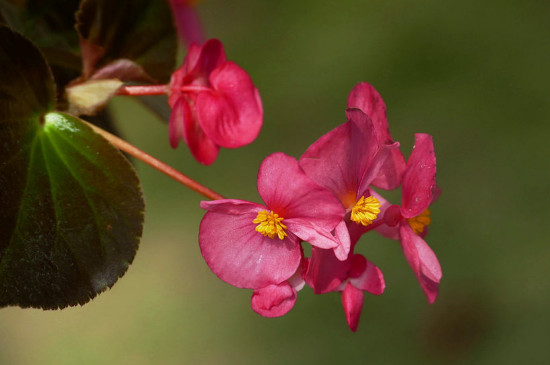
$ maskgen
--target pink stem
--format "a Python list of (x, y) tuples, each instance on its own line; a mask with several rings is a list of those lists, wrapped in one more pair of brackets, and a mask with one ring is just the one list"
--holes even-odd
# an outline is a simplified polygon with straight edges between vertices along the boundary
[(123, 86), (118, 89), (116, 94), (119, 95), (142, 96), (145, 95), (161, 95), (168, 94), (169, 89), (169, 85), (137, 85), (133, 86), (131, 85), (129, 86)]
[(171, 167), (134, 146), (114, 135), (96, 126), (86, 122), (95, 132), (101, 135), (116, 147), (142, 161), (168, 176), (211, 200), (225, 199), (223, 196), (195, 181)]
[[(170, 89), (169, 85), (126, 85), (119, 88), (116, 93), (118, 95), (138, 96), (151, 95), (160, 95), (169, 94)], [(211, 88), (206, 86), (196, 85), (190, 85), (186, 86), (182, 86), (176, 89), (184, 93), (189, 92), (198, 92), (211, 91)]]
[(194, 85), (190, 85), (186, 86), (182, 86), (178, 89), (182, 92), (197, 92), (212, 91), (212, 89), (206, 86)]

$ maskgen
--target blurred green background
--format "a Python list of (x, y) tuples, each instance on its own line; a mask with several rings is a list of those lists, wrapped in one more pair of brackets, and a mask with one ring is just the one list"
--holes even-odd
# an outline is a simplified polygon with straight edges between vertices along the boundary
[(346, 94), (361, 80), (375, 85), (387, 103), (391, 133), (409, 156), (415, 131), (433, 134), (438, 162), (438, 183), (444, 192), (431, 211), (433, 220), (427, 240), (440, 260), (443, 270), (439, 299), (429, 306), (397, 243), (371, 233), (363, 237), (357, 248), (384, 271), (388, 289), (380, 298), (367, 294), (357, 334), (348, 330), (338, 293), (316, 296), (308, 287), (300, 292), (295, 308), (283, 318), (264, 319), (250, 309), (251, 291), (232, 288), (209, 271), (201, 256), (197, 240), (201, 197), (138, 161), (137, 166), (147, 201), (145, 231), (137, 257), (125, 276), (110, 290), (84, 306), (55, 311), (9, 308), (0, 310), (0, 364), (329, 364), (349, 362), (377, 364), (487, 364), (548, 363), (550, 359), (550, 264), (548, 237), (550, 123), (550, 1), (537, 1), (406, 1), (336, 1), (206, 0), (198, 6), (207, 35), (223, 40), (229, 58), (247, 70), (260, 90), (265, 110), (264, 128), (254, 144), (237, 150), (223, 150), (214, 165), (205, 168), (194, 161), (184, 146), (174, 151), (169, 147), (167, 127), (134, 101), (123, 97), (112, 102), (125, 137), (134, 144), (226, 196), (258, 201), (255, 176), (261, 160), (278, 150), (297, 157), (320, 136), (345, 120)]

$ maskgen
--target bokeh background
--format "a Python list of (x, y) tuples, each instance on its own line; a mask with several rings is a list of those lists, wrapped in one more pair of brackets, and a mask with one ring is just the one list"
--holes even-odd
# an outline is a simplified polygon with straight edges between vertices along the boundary
[[(0, 364), (330, 364), (347, 362), (377, 364), (541, 364), (550, 362), (550, 246), (548, 240), (549, 218), (550, 86), (550, 2), (544, 0), (474, 1), (399, 0), (383, 1), (207, 0), (197, 5), (207, 34), (222, 39), (229, 57), (248, 71), (261, 92), (265, 113), (265, 126), (254, 144), (237, 150), (223, 150), (213, 166), (199, 166), (183, 146), (174, 151), (168, 145), (167, 126), (133, 100), (121, 97), (112, 103), (124, 136), (131, 142), (228, 197), (258, 201), (255, 178), (260, 161), (276, 150), (298, 157), (318, 137), (344, 121), (347, 94), (356, 83), (366, 80), (375, 86), (386, 101), (391, 132), (408, 157), (417, 131), (434, 135), (438, 167), (438, 183), (444, 191), (432, 210), (433, 220), (427, 240), (439, 258), (444, 273), (437, 302), (429, 306), (397, 243), (371, 233), (363, 237), (357, 248), (384, 271), (388, 289), (381, 297), (366, 295), (358, 333), (352, 333), (347, 327), (338, 293), (317, 296), (308, 288), (300, 292), (295, 308), (283, 318), (264, 319), (249, 309), (251, 291), (232, 288), (211, 273), (202, 259), (197, 240), (201, 197), (143, 164), (136, 163), (147, 201), (145, 230), (138, 255), (126, 275), (114, 287), (84, 306), (55, 311), (9, 308), (0, 310)], [(398, 203), (398, 192), (388, 195)]]

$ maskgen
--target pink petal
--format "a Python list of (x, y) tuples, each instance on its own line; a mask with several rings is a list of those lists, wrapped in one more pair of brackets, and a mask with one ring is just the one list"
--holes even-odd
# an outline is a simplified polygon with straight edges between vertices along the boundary
[(301, 249), (302, 259), (298, 268), (292, 277), (290, 277), (287, 281), (294, 289), (297, 292), (301, 290), (302, 290), (306, 283), (305, 278), (305, 273), (307, 269), (308, 265), (308, 260), (304, 257), (303, 252)]
[(224, 50), (223, 45), (218, 39), (210, 39), (200, 47), (200, 53), (196, 59), (196, 53), (192, 53), (189, 50), (190, 58), (185, 61), (190, 63), (187, 69), (189, 72), (189, 77), (193, 80), (193, 84), (198, 85), (207, 85), (210, 74), (218, 67), (223, 65), (226, 61), (225, 51)]
[(343, 261), (338, 260), (334, 254), (333, 250), (325, 249), (320, 249), (316, 247), (313, 247), (311, 256), (305, 278), (306, 282), (312, 287), (315, 294), (320, 294), (329, 292), (335, 290), (343, 281), (347, 279), (350, 268), (352, 263), (350, 254), (347, 260)]
[(309, 177), (317, 183), (332, 192), (340, 201), (345, 209), (351, 209), (357, 200), (358, 179), (354, 178), (347, 166), (341, 166), (333, 161), (322, 158), (314, 158), (304, 157), (305, 153), (300, 159), (300, 165)]
[(362, 290), (355, 288), (349, 281), (342, 293), (342, 302), (348, 325), (354, 333), (357, 329), (362, 309), (364, 296)]
[(199, 93), (197, 100), (197, 113), (199, 121), (206, 134), (220, 146), (228, 148), (237, 148), (248, 144), (255, 140), (259, 133), (263, 122), (263, 109), (259, 93), (246, 72), (233, 62), (227, 62), (215, 69), (210, 75), (210, 83), (214, 91), (212, 92), (207, 91)]
[(375, 230), (380, 234), (385, 237), (396, 240), (400, 240), (399, 228), (399, 224), (403, 218), (401, 215), (401, 208), (397, 205), (393, 205), (386, 201), (377, 195), (376, 197), (382, 202), (380, 217), (384, 220), (384, 223), (378, 226)]
[[(241, 214), (236, 215), (207, 211), (201, 222), (199, 232), (199, 245), (203, 256), (210, 269), (222, 280), (237, 287), (243, 288), (258, 289), (283, 282), (291, 277), (299, 266), (301, 258), (300, 242), (291, 234), (283, 240), (263, 236), (255, 230), (256, 225), (253, 221), (261, 208), (255, 205), (243, 205)], [(236, 209), (234, 205), (228, 209)], [(232, 201), (226, 203), (232, 206)]]
[(265, 207), (259, 204), (242, 200), (234, 199), (220, 199), (222, 200), (204, 201), (200, 201), (200, 207), (211, 212), (236, 215), (244, 214), (248, 214), (252, 213), (257, 214), (258, 211), (267, 209)]
[(299, 218), (309, 222), (308, 227), (313, 228), (317, 227), (328, 232), (332, 231), (343, 218), (345, 213), (344, 209), (339, 201), (331, 192), (317, 184), (305, 174), (295, 159), (282, 153), (275, 153), (265, 158), (259, 169), (257, 184), (259, 193), (268, 207), (286, 219)]
[(179, 97), (175, 102), (175, 103), (172, 107), (169, 123), (169, 138), (170, 144), (172, 148), (176, 148), (179, 144), (180, 139), (185, 139), (184, 126), (184, 114), (188, 114), (188, 108), (187, 104), (183, 98)]
[(349, 204), (355, 204), (355, 199), (350, 199), (350, 194), (358, 193), (360, 181), (367, 186), (371, 181), (365, 181), (364, 176), (369, 176), (371, 166), (379, 150), (376, 134), (372, 123), (366, 114), (357, 109), (348, 109), (346, 113), (349, 121), (327, 133), (309, 147), (300, 160), (301, 165), (308, 175), (318, 183), (332, 191), (342, 202), (346, 208), (350, 208)]
[(380, 150), (380, 146), (374, 126), (368, 115), (364, 113), (359, 109), (353, 109), (347, 108), (346, 115), (351, 124), (350, 135), (350, 148), (348, 157), (352, 162), (352, 166), (355, 167), (357, 177), (362, 184), (370, 185), (370, 178), (367, 182), (364, 176), (371, 176), (371, 169), (376, 165), (374, 161)]
[(168, 101), (170, 106), (173, 107), (176, 101), (181, 97), (182, 93), (181, 88), (187, 84), (189, 84), (193, 82), (195, 76), (189, 74), (197, 65), (197, 63), (201, 54), (201, 47), (195, 43), (193, 43), (188, 47), (188, 52), (181, 66), (176, 70), (172, 74), (170, 82), (170, 92)]
[(346, 199), (347, 195), (357, 193), (358, 183), (356, 168), (351, 164), (350, 153), (350, 138), (351, 122), (346, 122), (322, 136), (308, 148), (300, 158), (300, 166), (305, 170), (306, 174), (319, 184), (332, 191), (343, 203)]
[(429, 134), (415, 134), (415, 145), (407, 163), (407, 168), (403, 177), (402, 196), (402, 215), (406, 218), (411, 218), (420, 215), (431, 204), (433, 197), (433, 193), (437, 190), (435, 177), (436, 173), (436, 160), (432, 138)]
[[(181, 67), (176, 72), (180, 71), (184, 75), (190, 74), (192, 70), (196, 67), (200, 56), (202, 47), (196, 43), (191, 43), (188, 48), (188, 52)], [(179, 82), (180, 86), (184, 83), (183, 82)]]
[(352, 89), (348, 97), (347, 104), (348, 108), (360, 108), (364, 113), (370, 117), (380, 137), (382, 143), (394, 143), (390, 133), (386, 113), (386, 105), (379, 93), (373, 86), (365, 82), (361, 82)]
[(437, 296), (440, 282), (442, 275), (440, 264), (435, 254), (422, 238), (415, 234), (409, 224), (405, 221), (400, 225), (401, 245), (405, 256), (417, 278), (430, 304), (434, 302)]
[(174, 20), (180, 40), (181, 40), (188, 44), (196, 43), (201, 44), (205, 40), (197, 13), (193, 6), (189, 4), (189, 0), (169, 0)]
[(357, 179), (355, 175), (355, 170), (350, 164), (349, 154), (350, 142), (350, 133), (351, 123), (347, 122), (335, 128), (321, 137), (308, 148), (300, 158), (299, 163), (309, 177), (318, 183), (331, 191), (343, 201), (348, 193), (356, 193), (358, 185)]
[(341, 221), (335, 228), (334, 233), (335, 238), (339, 245), (333, 249), (336, 257), (341, 261), (346, 260), (349, 254), (351, 247), (351, 243), (350, 234), (348, 230), (347, 225), (345, 221)]
[(399, 229), (399, 225), (395, 226), (392, 227), (385, 224), (383, 224), (375, 228), (376, 232), (385, 237), (390, 239), (397, 240), (400, 238)]
[[(392, 169), (387, 169), (388, 161), (393, 157), (392, 153), (399, 148), (400, 144), (397, 142), (390, 144), (382, 145), (378, 152), (372, 160), (361, 180), (358, 190), (359, 191), (358, 196), (364, 195), (363, 191), (369, 188), (370, 185), (375, 185), (374, 182), (376, 179), (387, 181), (389, 183), (384, 186), (395, 186), (391, 189), (397, 188), (401, 182), (401, 174), (397, 177)], [(403, 170), (405, 165), (403, 164)], [(393, 174), (391, 176), (387, 174)]]
[(219, 150), (219, 146), (206, 136), (198, 123), (194, 114), (186, 101), (185, 104), (185, 111), (183, 120), (184, 126), (184, 134), (185, 140), (192, 154), (197, 161), (205, 165), (208, 165), (213, 163), (217, 157)]
[[(386, 113), (386, 106), (381, 96), (373, 86), (365, 82), (362, 82), (355, 86), (348, 96), (347, 106), (350, 108), (358, 108), (368, 115), (372, 121), (376, 130), (380, 144), (393, 144), (394, 142), (389, 130)], [(389, 190), (397, 188), (400, 184), (402, 175), (405, 169), (405, 161), (401, 152), (397, 149), (390, 152), (385, 162), (380, 170), (380, 174), (372, 181), (372, 185)]]
[(402, 179), (406, 166), (404, 157), (401, 151), (397, 148), (390, 150), (378, 172), (378, 175), (372, 180), (371, 184), (382, 189), (391, 190), (398, 188), (401, 184)]
[(385, 288), (385, 282), (384, 277), (380, 269), (370, 261), (366, 260), (363, 256), (357, 254), (353, 256), (352, 266), (350, 273), (350, 277), (356, 266), (360, 266), (362, 270), (356, 277), (350, 279), (350, 283), (357, 288), (375, 295), (379, 295), (383, 293)]
[(287, 226), (288, 230), (302, 240), (308, 242), (312, 245), (324, 249), (331, 248), (335, 248), (339, 246), (339, 243), (330, 231), (316, 225), (307, 219), (295, 218), (288, 218), (290, 219), (285, 219), (283, 223)]
[(252, 309), (257, 313), (265, 317), (279, 317), (284, 315), (292, 309), (297, 299), (297, 294), (294, 288), (286, 281), (276, 285), (271, 285), (254, 291), (251, 300)]

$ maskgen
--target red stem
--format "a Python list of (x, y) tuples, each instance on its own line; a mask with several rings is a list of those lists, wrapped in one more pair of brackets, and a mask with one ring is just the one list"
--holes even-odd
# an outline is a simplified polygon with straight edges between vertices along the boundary
[(143, 96), (144, 95), (163, 95), (168, 94), (169, 89), (169, 85), (126, 85), (128, 86), (123, 86), (118, 89), (116, 93), (118, 95)]
[(112, 144), (121, 150), (133, 156), (149, 165), (168, 176), (211, 200), (226, 199), (221, 195), (179, 172), (170, 166), (164, 163), (141, 150), (116, 136), (96, 126), (86, 122), (95, 132), (101, 135), (105, 138)]
[[(169, 94), (170, 86), (168, 85), (126, 85), (119, 88), (116, 93), (118, 95), (138, 96), (151, 95), (162, 95)], [(188, 85), (179, 87), (175, 90), (185, 93), (186, 92), (197, 92), (212, 91), (210, 87), (198, 85)]]
[(183, 86), (179, 87), (179, 91), (184, 92), (197, 92), (212, 91), (212, 89), (206, 86), (196, 85), (186, 85), (188, 86)]

